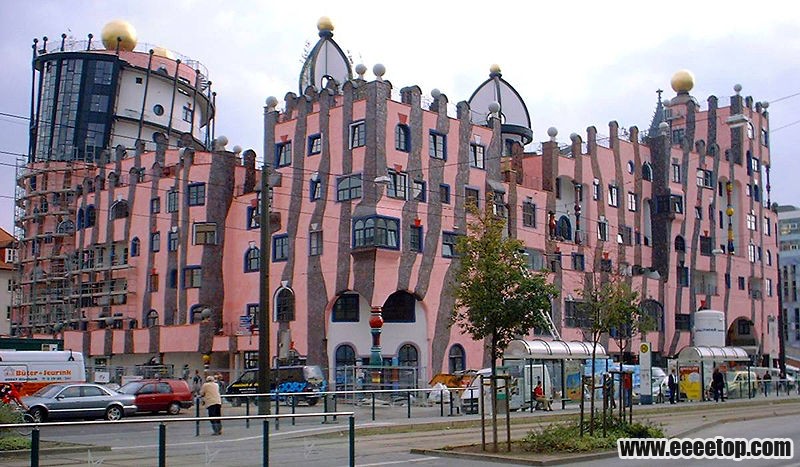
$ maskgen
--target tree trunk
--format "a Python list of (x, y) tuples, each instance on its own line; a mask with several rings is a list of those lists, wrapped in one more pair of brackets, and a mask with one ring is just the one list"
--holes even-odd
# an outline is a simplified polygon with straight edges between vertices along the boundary
[(596, 347), (599, 340), (599, 336), (595, 337), (593, 335), (592, 363), (591, 382), (590, 411), (590, 419), (589, 434), (593, 436), (594, 432), (595, 406), (595, 380), (594, 382), (596, 367)]

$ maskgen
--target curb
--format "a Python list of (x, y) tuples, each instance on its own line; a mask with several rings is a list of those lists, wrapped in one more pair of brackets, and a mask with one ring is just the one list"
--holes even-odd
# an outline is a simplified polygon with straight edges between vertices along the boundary
[[(103, 452), (111, 452), (111, 447), (107, 446), (85, 445), (75, 445), (73, 446), (64, 446), (45, 448), (39, 448), (40, 455), (62, 454), (81, 453), (88, 450)], [(31, 449), (25, 450), (16, 450), (2, 451), (3, 458), (29, 458), (31, 455)]]

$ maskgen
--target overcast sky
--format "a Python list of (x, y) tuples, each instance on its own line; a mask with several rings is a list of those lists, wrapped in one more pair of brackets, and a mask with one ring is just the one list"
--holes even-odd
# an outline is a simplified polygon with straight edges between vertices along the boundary
[(587, 126), (594, 125), (605, 135), (609, 120), (617, 120), (621, 127), (647, 128), (652, 117), (659, 87), (672, 97), (669, 81), (674, 72), (685, 67), (695, 74), (693, 94), (705, 109), (707, 96), (716, 95), (725, 107), (736, 83), (743, 85), (742, 94), (771, 104), (772, 201), (800, 205), (800, 84), (800, 9), (787, 2), (682, 2), (531, 2), (423, 2), (415, 0), (396, 2), (240, 1), (183, 0), (118, 2), (114, 1), (38, 1), (0, 1), (0, 177), (0, 227), (10, 230), (13, 224), (14, 168), (15, 153), (27, 153), (27, 121), (6, 115), (29, 115), (31, 42), (34, 37), (58, 40), (63, 32), (83, 41), (89, 32), (98, 38), (105, 23), (116, 18), (128, 20), (137, 30), (139, 42), (161, 46), (198, 60), (206, 66), (217, 94), (216, 134), (227, 136), (231, 144), (262, 151), (264, 98), (296, 92), (304, 47), (317, 41), (317, 18), (328, 15), (335, 25), (334, 39), (356, 62), (368, 66), (367, 79), (373, 79), (372, 65), (382, 62), (395, 89), (417, 84), (427, 96), (434, 87), (440, 89), (453, 104), (467, 99), (488, 76), (490, 64), (498, 63), (506, 80), (523, 96), (533, 120), (534, 141), (545, 141), (547, 127), (557, 127), (559, 142), (567, 142), (572, 131), (583, 135)]

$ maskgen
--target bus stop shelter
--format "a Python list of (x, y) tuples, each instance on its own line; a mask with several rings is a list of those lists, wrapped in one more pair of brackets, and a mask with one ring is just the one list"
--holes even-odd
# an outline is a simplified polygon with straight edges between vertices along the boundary
[[(592, 343), (576, 341), (548, 341), (541, 339), (528, 340), (516, 339), (509, 343), (503, 355), (503, 365), (512, 369), (517, 368), (517, 375), (512, 370), (512, 376), (520, 377), (524, 383), (520, 395), (529, 397), (531, 404), (534, 399), (533, 393), (535, 384), (532, 380), (535, 373), (534, 366), (541, 365), (540, 375), (544, 375), (544, 365), (555, 368), (556, 362), (560, 363), (559, 368), (562, 410), (564, 408), (567, 397), (567, 362), (576, 362), (570, 372), (570, 376), (577, 379), (577, 390), (582, 391), (580, 384), (583, 372), (583, 365), (586, 359), (592, 358)], [(601, 344), (596, 345), (595, 357), (603, 359), (607, 357), (606, 351)], [(548, 384), (557, 384), (541, 377), (544, 393), (549, 394)], [(577, 366), (577, 376), (572, 374)]]
[[(711, 381), (711, 375), (715, 367), (723, 367), (740, 362), (745, 363), (749, 370), (751, 358), (744, 348), (738, 347), (694, 346), (687, 346), (680, 350), (677, 357), (678, 363), (677, 371), (681, 384), (680, 388), (683, 393), (684, 381), (687, 388), (691, 388), (696, 394), (696, 388), (691, 385), (700, 384), (699, 396), (690, 397), (690, 392), (686, 393), (688, 400), (705, 400), (705, 389)], [(692, 375), (699, 372), (699, 378)]]

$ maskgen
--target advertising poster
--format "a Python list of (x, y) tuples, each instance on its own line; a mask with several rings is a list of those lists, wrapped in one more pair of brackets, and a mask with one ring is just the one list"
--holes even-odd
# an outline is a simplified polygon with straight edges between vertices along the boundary
[(566, 391), (567, 395), (567, 399), (574, 401), (580, 401), (581, 397), (581, 370), (582, 366), (580, 361), (565, 361)]
[(680, 379), (679, 384), (679, 388), (680, 392), (686, 394), (687, 400), (694, 401), (698, 401), (702, 400), (702, 388), (700, 370), (699, 365), (686, 365), (680, 367), (680, 371), (679, 375)]

